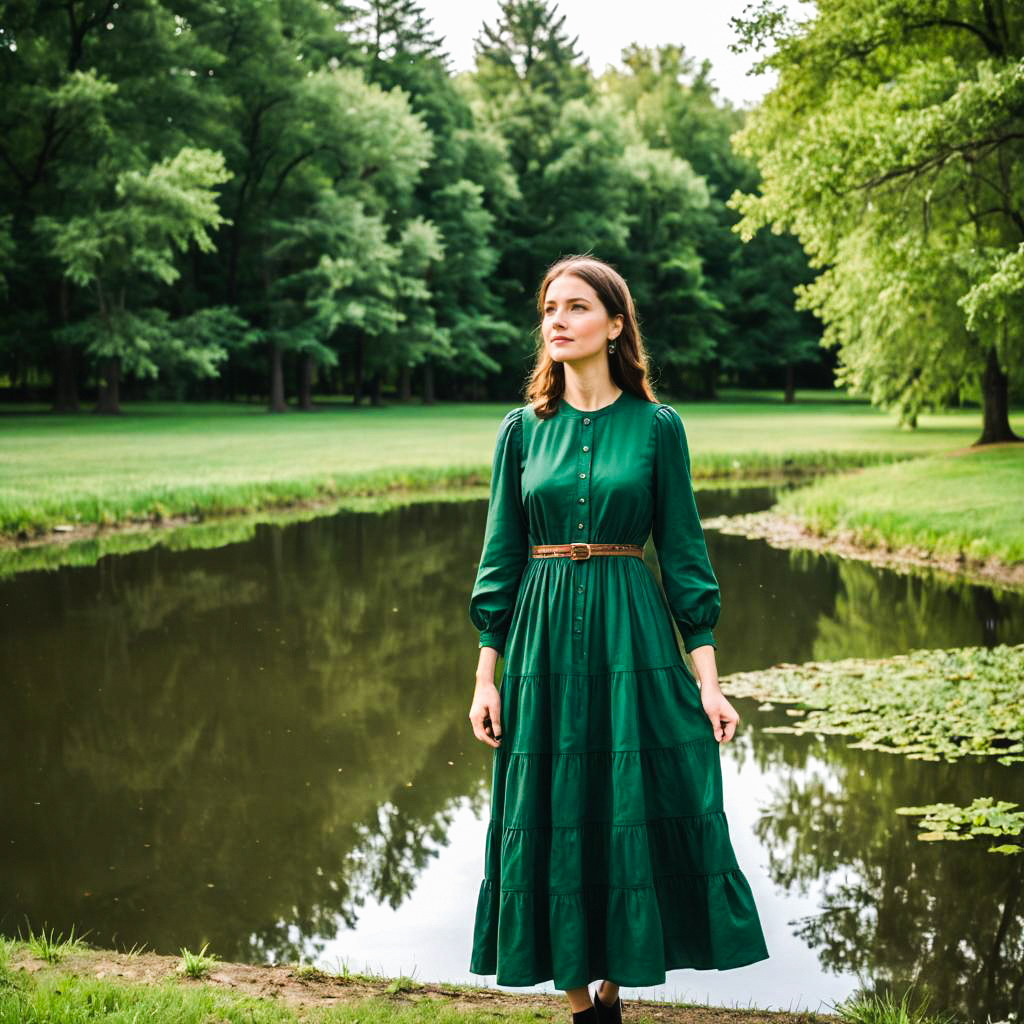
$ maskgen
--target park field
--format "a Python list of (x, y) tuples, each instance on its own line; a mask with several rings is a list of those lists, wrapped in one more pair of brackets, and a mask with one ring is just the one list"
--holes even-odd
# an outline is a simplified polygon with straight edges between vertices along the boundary
[(783, 493), (774, 510), (797, 517), (820, 534), (846, 530), (853, 542), (865, 547), (915, 548), (937, 556), (962, 556), (975, 560), (996, 559), (1008, 565), (1024, 562), (1024, 444), (992, 446), (980, 451), (959, 451), (821, 477), (804, 487)]
[[(342, 971), (333, 974), (309, 965), (260, 966), (225, 962), (210, 957), (204, 966), (191, 954), (196, 977), (187, 977), (185, 958), (134, 951), (130, 953), (56, 943), (0, 938), (0, 1021), (5, 1022), (110, 1022), (146, 1021), (155, 1024), (300, 1024), (531, 1024), (568, 1021), (571, 1015), (564, 994), (506, 991), (490, 986), (420, 982), (406, 976), (395, 978)], [(842, 1018), (828, 1012), (768, 1010), (747, 1006), (723, 1007), (687, 1002), (630, 1000), (629, 1011), (636, 1024), (839, 1024), (899, 1024), (902, 1017), (869, 1000), (847, 1001)], [(915, 1024), (940, 1024), (937, 1018), (925, 1017)]]
[[(392, 403), (377, 407), (326, 403), (310, 413), (268, 414), (262, 404), (126, 404), (120, 417), (51, 414), (12, 406), (0, 407), (0, 537), (13, 541), (41, 537), (59, 526), (118, 525), (185, 518), (206, 519), (356, 496), (486, 485), (498, 423), (510, 403)], [(909, 488), (891, 485), (911, 464), (878, 467), (896, 475), (882, 478), (874, 499), (885, 504), (879, 530), (894, 521), (888, 511), (893, 502), (925, 531), (937, 509), (959, 529), (957, 543), (975, 543), (974, 529), (1014, 532), (1013, 514), (1006, 508), (1024, 476), (1024, 462), (1012, 452), (982, 463), (975, 454), (942, 461), (935, 457), (969, 446), (981, 430), (979, 410), (959, 410), (921, 416), (916, 430), (900, 429), (894, 416), (831, 392), (801, 392), (796, 403), (784, 404), (779, 393), (726, 393), (714, 402), (673, 402), (686, 427), (695, 480), (748, 479), (781, 473), (797, 475), (892, 463), (927, 455)], [(822, 524), (845, 513), (842, 494), (852, 478), (841, 474), (806, 513)], [(866, 486), (857, 510), (866, 529), (870, 522), (871, 499)], [(983, 522), (963, 514), (980, 506), (991, 512)], [(1015, 533), (1004, 553), (1019, 550)], [(1021, 415), (1014, 426), (1024, 433)]]

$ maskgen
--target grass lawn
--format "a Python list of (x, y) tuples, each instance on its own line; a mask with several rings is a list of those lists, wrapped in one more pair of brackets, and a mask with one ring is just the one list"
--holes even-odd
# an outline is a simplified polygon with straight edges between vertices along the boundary
[[(441, 403), (431, 407), (397, 403), (378, 408), (327, 402), (314, 413), (268, 414), (262, 405), (127, 403), (121, 417), (101, 417), (86, 413), (56, 416), (15, 406), (0, 406), (0, 536), (32, 536), (61, 523), (114, 523), (196, 514), (215, 515), (242, 512), (330, 496), (479, 483), (487, 481), (498, 423), (513, 402), (495, 404)], [(790, 406), (771, 393), (726, 394), (717, 402), (675, 403), (687, 427), (695, 479), (726, 475), (753, 476), (774, 471), (835, 469), (948, 450), (969, 444), (980, 432), (980, 414), (974, 409), (921, 417), (917, 431), (898, 429), (894, 417), (830, 392), (804, 393)]]
[(1008, 564), (1024, 562), (1024, 444), (961, 454), (936, 455), (893, 464), (877, 466), (822, 477), (807, 486), (783, 493), (774, 510), (797, 516), (820, 532), (850, 530), (854, 541), (864, 546), (916, 547), (938, 555), (959, 555), (982, 560), (993, 557)]
[[(28, 942), (0, 937), (0, 1024), (84, 1024), (88, 1021), (111, 1024), (299, 1024), (535, 1024), (539, 1021), (569, 1024), (571, 1013), (563, 993), (509, 991), (498, 987), (418, 981), (411, 978), (324, 971), (310, 965), (261, 966), (231, 963), (190, 954), (181, 958), (136, 951), (125, 953), (50, 938), (44, 932)], [(624, 998), (624, 1017), (634, 1024), (947, 1024), (953, 1015), (928, 1011), (928, 996), (906, 985), (902, 994), (867, 994), (875, 985), (868, 983), (864, 992), (812, 1009), (769, 1010), (738, 1002), (732, 1005)], [(189, 959), (198, 970), (188, 976)]]
[[(337, 1024), (536, 1024), (547, 1021), (568, 1024), (572, 1016), (564, 994), (507, 991), (493, 986), (420, 982), (411, 978), (326, 972), (309, 965), (258, 966), (216, 961), (187, 977), (185, 958), (135, 952), (129, 954), (58, 943), (18, 941), (0, 936), (0, 1024), (84, 1024), (88, 1021), (115, 1024), (297, 1024), (304, 1021)], [(827, 1012), (763, 1010), (747, 1006), (726, 1007), (667, 1001), (629, 1001), (629, 1014), (634, 1024), (812, 1024), (839, 1024), (839, 1019)], [(847, 1015), (841, 1024), (900, 1024), (905, 1018), (875, 1013), (870, 1017)], [(938, 1024), (929, 1020), (911, 1024)]]

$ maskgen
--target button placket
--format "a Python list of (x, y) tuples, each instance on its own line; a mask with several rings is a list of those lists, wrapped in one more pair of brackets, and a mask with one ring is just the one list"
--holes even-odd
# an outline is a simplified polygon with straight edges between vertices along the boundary
[[(583, 417), (580, 421), (577, 460), (576, 514), (574, 518), (571, 540), (587, 542), (590, 538), (590, 495), (593, 422), (591, 417)], [(573, 618), (572, 631), (575, 657), (581, 661), (586, 658), (586, 647), (584, 637), (584, 614), (587, 584), (590, 574), (589, 559), (579, 559), (574, 566), (575, 583), (573, 595)]]

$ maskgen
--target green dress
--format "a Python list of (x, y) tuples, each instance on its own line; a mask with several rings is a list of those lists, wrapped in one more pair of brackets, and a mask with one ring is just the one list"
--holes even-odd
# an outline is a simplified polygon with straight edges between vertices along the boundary
[[(662, 984), (669, 969), (736, 968), (769, 956), (749, 884), (736, 862), (723, 805), (720, 753), (694, 677), (682, 659), (673, 627), (677, 623), (686, 651), (713, 641), (721, 603), (691, 487), (689, 455), (682, 421), (674, 408), (625, 391), (597, 411), (579, 411), (561, 399), (556, 416), (542, 421), (529, 405), (508, 411), (498, 430), (482, 553), (468, 611), (481, 640), (501, 653), (502, 744), (493, 753), (491, 808), (476, 910), (470, 972), (496, 975), (497, 985), (529, 986), (551, 980), (561, 991), (606, 978), (630, 988)], [(628, 556), (530, 558), (529, 545), (578, 541), (643, 544), (653, 534), (664, 592), (644, 559)]]

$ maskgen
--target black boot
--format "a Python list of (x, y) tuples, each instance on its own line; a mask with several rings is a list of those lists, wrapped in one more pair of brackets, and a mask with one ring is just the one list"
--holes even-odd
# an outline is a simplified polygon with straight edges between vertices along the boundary
[(599, 1019), (596, 1008), (593, 1005), (581, 1011), (576, 1011), (572, 1012), (572, 1018), (573, 1024), (599, 1024)]
[(620, 996), (617, 995), (614, 1003), (610, 1005), (603, 1003), (599, 997), (600, 987), (600, 983), (593, 993), (593, 1001), (597, 1016), (598, 1024), (622, 1024), (622, 1004)]

